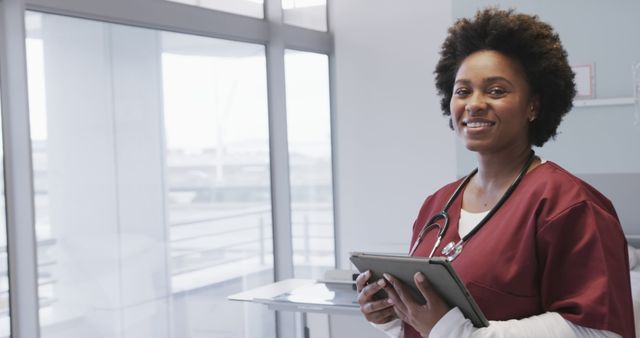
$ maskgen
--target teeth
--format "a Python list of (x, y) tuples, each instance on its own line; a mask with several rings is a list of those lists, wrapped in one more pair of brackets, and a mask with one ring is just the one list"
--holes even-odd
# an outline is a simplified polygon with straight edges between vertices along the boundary
[(466, 127), (473, 128), (488, 127), (492, 125), (492, 123), (488, 122), (468, 122), (466, 125), (468, 126)]

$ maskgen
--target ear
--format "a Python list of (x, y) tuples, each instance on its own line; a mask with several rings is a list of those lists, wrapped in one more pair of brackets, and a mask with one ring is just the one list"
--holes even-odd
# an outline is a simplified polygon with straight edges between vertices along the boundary
[(529, 121), (532, 122), (536, 119), (537, 119), (540, 111), (540, 101), (539, 96), (535, 95), (530, 99), (528, 107), (529, 107), (528, 111), (527, 112)]

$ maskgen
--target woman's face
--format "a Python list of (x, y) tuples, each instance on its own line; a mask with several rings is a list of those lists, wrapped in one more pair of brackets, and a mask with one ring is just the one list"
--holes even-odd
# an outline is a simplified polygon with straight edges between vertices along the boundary
[(482, 153), (494, 153), (511, 150), (518, 151), (529, 147), (528, 134), (528, 127), (530, 120), (536, 116), (538, 105), (532, 98), (523, 68), (519, 63), (496, 51), (485, 50), (473, 53), (464, 59), (456, 75), (450, 106), (454, 128), (468, 149)]

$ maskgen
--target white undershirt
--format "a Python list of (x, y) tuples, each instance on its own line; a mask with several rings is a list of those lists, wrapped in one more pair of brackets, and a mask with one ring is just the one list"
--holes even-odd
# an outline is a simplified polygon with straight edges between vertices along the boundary
[(478, 213), (474, 213), (461, 209), (460, 219), (458, 226), (459, 237), (462, 238), (468, 234), (489, 212), (490, 210)]
[[(467, 319), (463, 315), (459, 309), (455, 306), (436, 323), (428, 338), (501, 338), (505, 337), (540, 338), (622, 338), (617, 334), (604, 330), (600, 330), (583, 327), (566, 320), (556, 312), (548, 312), (519, 320), (491, 321), (489, 326), (484, 328), (477, 328)], [(462, 209), (459, 222), (459, 235), (461, 239), (470, 232), (489, 212), (472, 213)], [(403, 336), (403, 326), (399, 318), (384, 324), (372, 324), (383, 331), (390, 337), (398, 338)]]

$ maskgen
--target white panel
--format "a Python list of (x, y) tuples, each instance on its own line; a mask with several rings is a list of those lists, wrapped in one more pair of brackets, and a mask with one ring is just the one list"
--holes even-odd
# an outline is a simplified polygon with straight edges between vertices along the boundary
[(104, 126), (113, 126), (112, 104), (107, 94), (111, 92), (109, 68), (95, 66), (108, 63), (109, 50), (103, 42), (108, 34), (107, 27), (101, 23), (87, 23), (79, 30), (75, 22), (56, 16), (47, 16), (42, 19), (45, 56), (44, 68), (47, 94), (48, 139), (47, 143), (49, 208), (52, 237), (59, 241), (56, 246), (57, 257), (56, 272), (57, 279), (56, 294), (60, 301), (53, 306), (59, 307), (57, 313), (64, 316), (69, 312), (86, 313), (90, 307), (110, 308), (119, 306), (119, 277), (116, 190), (114, 135), (111, 128)]
[(408, 252), (412, 224), (425, 197), (455, 177), (455, 156), (454, 135), (448, 126), (448, 120), (441, 115), (439, 99), (436, 95), (433, 74), (440, 47), (451, 21), (451, 1), (376, 1), (374, 7), (368, 0), (332, 1), (330, 15), (335, 41), (335, 93), (337, 110), (335, 116), (337, 203), (338, 223), (337, 236), (340, 240), (338, 267), (348, 267), (348, 252), (355, 250), (366, 250)]
[(117, 155), (118, 205), (119, 213), (122, 269), (123, 307), (170, 296), (169, 275), (167, 270), (166, 223), (164, 209), (163, 170), (164, 166), (161, 112), (161, 91), (159, 39), (160, 32), (114, 25), (110, 27), (113, 60), (114, 106)]
[[(5, 168), (5, 183), (7, 222), (7, 241), (13, 244), (8, 247), (9, 261), (9, 276), (11, 287), (10, 303), (11, 329), (14, 337), (35, 337), (39, 336), (38, 299), (35, 290), (37, 286), (36, 248), (33, 207), (33, 192), (29, 130), (24, 27), (23, 4), (18, 1), (0, 1), (0, 83), (2, 99), (3, 136)], [(6, 332), (10, 329), (3, 327), (0, 332)]]
[[(44, 76), (46, 95), (46, 130), (33, 133), (36, 178), (40, 178), (36, 187), (38, 235), (43, 238), (51, 237), (56, 241), (49, 253), (41, 247), (40, 258), (54, 260), (51, 291), (43, 286), (40, 291), (46, 290), (53, 304), (42, 303), (45, 337), (82, 336), (82, 330), (119, 338), (126, 329), (125, 318), (141, 332), (150, 321), (133, 322), (136, 317), (130, 308), (170, 296), (164, 208), (163, 173), (163, 145), (161, 133), (161, 108), (160, 71), (157, 32), (53, 15), (38, 15), (42, 23), (41, 32), (44, 60)], [(162, 329), (152, 337), (169, 337), (169, 307), (163, 306), (154, 307), (154, 320), (164, 325), (152, 324), (147, 330)], [(42, 116), (31, 115), (35, 126)], [(48, 273), (42, 268), (39, 272), (44, 276)], [(72, 320), (74, 325), (61, 325)]]

